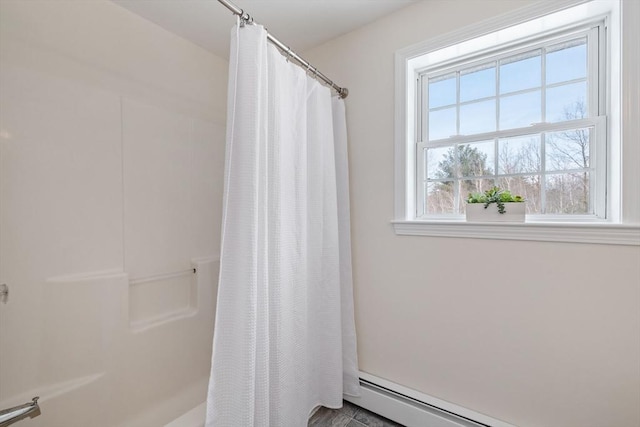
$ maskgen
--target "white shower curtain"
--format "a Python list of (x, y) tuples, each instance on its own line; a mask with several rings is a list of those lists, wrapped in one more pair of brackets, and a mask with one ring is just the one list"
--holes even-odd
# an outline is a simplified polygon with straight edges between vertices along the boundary
[(247, 25), (232, 31), (230, 66), (223, 227), (219, 286), (206, 426), (227, 427), (305, 427), (310, 412), (315, 406), (341, 407), (343, 394), (358, 395), (359, 389), (351, 275), (348, 180), (344, 101), (331, 97), (331, 90), (306, 75), (305, 70), (287, 61), (268, 40), (263, 26)]

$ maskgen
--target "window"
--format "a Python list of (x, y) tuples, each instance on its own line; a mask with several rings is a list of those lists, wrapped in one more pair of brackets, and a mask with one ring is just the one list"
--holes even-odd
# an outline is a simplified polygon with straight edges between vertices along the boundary
[[(638, 10), (638, 3), (616, 0), (558, 0), (536, 3), (456, 31), (396, 51), (395, 217), (392, 221), (396, 234), (433, 236), (640, 245), (640, 172), (632, 157), (640, 151), (637, 143), (639, 102), (636, 95), (640, 89), (636, 74), (639, 58), (635, 49), (640, 30), (633, 23)], [(527, 198), (527, 221), (523, 224), (472, 224), (464, 221), (465, 198), (469, 192), (482, 191), (493, 185), (504, 187)]]
[(573, 216), (606, 218), (606, 162), (607, 142), (604, 85), (600, 85), (601, 58), (606, 58), (603, 45), (604, 23), (597, 22), (578, 29), (550, 35), (469, 59), (430, 67), (417, 73), (416, 144), (416, 218), (444, 217), (464, 213), (466, 198), (470, 192), (483, 192), (495, 185), (526, 198), (528, 215)]

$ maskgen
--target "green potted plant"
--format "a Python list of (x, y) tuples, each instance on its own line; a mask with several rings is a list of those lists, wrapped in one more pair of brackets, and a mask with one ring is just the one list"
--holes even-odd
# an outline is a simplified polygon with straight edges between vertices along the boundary
[(510, 191), (502, 189), (498, 187), (494, 187), (482, 193), (471, 193), (468, 195), (466, 209), (466, 219), (470, 222), (524, 222), (525, 218), (525, 199), (518, 195), (512, 195)]

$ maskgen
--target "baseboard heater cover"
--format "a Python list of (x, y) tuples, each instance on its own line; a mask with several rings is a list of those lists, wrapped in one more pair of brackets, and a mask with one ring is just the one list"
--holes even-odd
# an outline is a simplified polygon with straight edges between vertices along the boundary
[(408, 427), (517, 427), (511, 424), (427, 395), (366, 373), (361, 372), (360, 378), (361, 390), (361, 397), (344, 396), (345, 400)]

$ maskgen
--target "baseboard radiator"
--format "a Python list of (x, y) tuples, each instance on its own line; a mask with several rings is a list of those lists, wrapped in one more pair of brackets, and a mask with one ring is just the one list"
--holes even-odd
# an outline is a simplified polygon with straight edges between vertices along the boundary
[(505, 422), (419, 392), (363, 372), (360, 373), (361, 397), (344, 396), (345, 400), (399, 423), (408, 427), (517, 427)]

